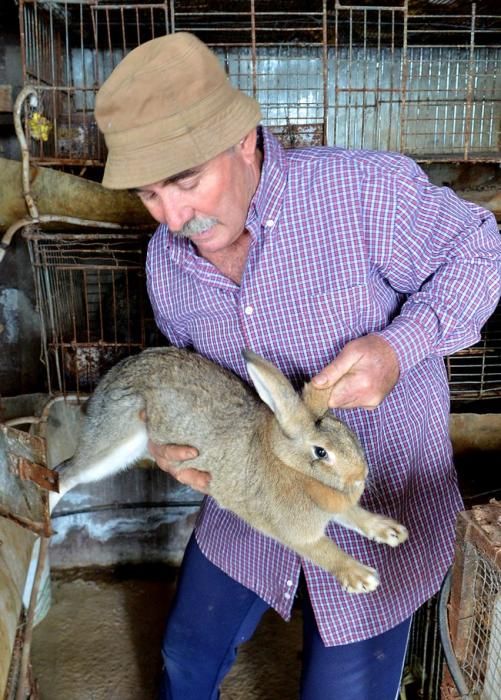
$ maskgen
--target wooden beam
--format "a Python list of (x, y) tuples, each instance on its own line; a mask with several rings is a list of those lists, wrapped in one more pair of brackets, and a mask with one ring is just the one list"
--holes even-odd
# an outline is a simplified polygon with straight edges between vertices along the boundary
[(0, 85), (0, 112), (7, 112), (11, 113), (13, 110), (12, 89), (12, 85)]

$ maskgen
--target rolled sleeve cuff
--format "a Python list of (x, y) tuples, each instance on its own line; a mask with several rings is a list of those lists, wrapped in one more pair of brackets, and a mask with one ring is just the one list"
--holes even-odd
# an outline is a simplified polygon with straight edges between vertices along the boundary
[(401, 375), (416, 365), (433, 352), (434, 343), (432, 339), (436, 338), (438, 329), (437, 328), (438, 323), (435, 314), (430, 310), (428, 319), (421, 316), (418, 320), (409, 316), (397, 316), (390, 325), (383, 330), (375, 333), (383, 338), (391, 345), (397, 356), (399, 363)]

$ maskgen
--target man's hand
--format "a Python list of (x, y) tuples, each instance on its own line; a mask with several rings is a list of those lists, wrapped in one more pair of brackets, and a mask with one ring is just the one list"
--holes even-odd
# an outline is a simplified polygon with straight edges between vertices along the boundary
[(367, 335), (349, 342), (334, 360), (312, 379), (313, 384), (320, 387), (332, 387), (329, 402), (329, 407), (347, 409), (356, 408), (375, 409), (390, 392), (397, 383), (399, 376), (399, 363), (395, 352), (388, 342), (378, 335)]
[(181, 483), (187, 485), (196, 490), (206, 493), (210, 482), (210, 473), (193, 468), (184, 468), (179, 464), (187, 460), (192, 459), (198, 455), (197, 450), (191, 447), (180, 445), (158, 444), (148, 440), (148, 451), (162, 470), (168, 473)]
[[(168, 473), (181, 483), (189, 486), (194, 489), (203, 493), (207, 493), (211, 477), (209, 473), (204, 471), (193, 468), (182, 468), (180, 463), (194, 458), (198, 456), (198, 452), (195, 448), (184, 445), (158, 444), (148, 439), (147, 447), (150, 454), (161, 469)], [(144, 411), (141, 411), (140, 418), (146, 422), (146, 415)]]

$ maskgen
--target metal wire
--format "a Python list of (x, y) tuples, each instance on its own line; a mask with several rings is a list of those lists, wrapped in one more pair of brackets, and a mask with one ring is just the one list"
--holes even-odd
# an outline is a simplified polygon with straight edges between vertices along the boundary
[(501, 314), (498, 310), (489, 320), (483, 329), (481, 340), (473, 346), (446, 358), (446, 364), (448, 373), (449, 385), (452, 399), (481, 399), (501, 396)]
[[(461, 663), (462, 672), (473, 694), (479, 694), (484, 693), (482, 697), (494, 699), (501, 688), (491, 688), (494, 694), (486, 692), (486, 681), (490, 683), (489, 679), (501, 679), (501, 610), (499, 603), (501, 592), (501, 571), (496, 567), (494, 562), (487, 560), (479, 551), (471, 554), (474, 559), (474, 567), (472, 571), (473, 584), (472, 588), (473, 604), (473, 609), (466, 642), (464, 657)], [(473, 544), (466, 545), (473, 550)]]

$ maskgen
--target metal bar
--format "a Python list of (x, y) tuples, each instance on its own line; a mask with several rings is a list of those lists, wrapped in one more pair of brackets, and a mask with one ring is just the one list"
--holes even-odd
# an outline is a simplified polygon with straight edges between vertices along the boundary
[(252, 83), (253, 97), (256, 97), (257, 93), (257, 78), (256, 73), (257, 67), (256, 44), (256, 25), (255, 4), (255, 0), (251, 0), (251, 61), (252, 79)]
[[(367, 25), (367, 9), (363, 9), (363, 84), (366, 85), (367, 81), (367, 66), (368, 62), (367, 53), (367, 34), (368, 30)], [(362, 93), (362, 116), (360, 128), (360, 147), (364, 148), (365, 144), (364, 142), (366, 121), (364, 117), (367, 109), (366, 96), (366, 89)]]
[(142, 342), (114, 342), (99, 340), (94, 342), (76, 341), (68, 341), (52, 342), (48, 344), (51, 349), (65, 348), (69, 349), (84, 348), (90, 348), (88, 349), (99, 348), (105, 349), (108, 348), (117, 348), (124, 347), (122, 348), (135, 347), (139, 348), (143, 347)]
[(40, 486), (49, 491), (58, 492), (59, 488), (58, 484), (59, 476), (57, 472), (53, 470), (22, 457), (18, 457), (17, 464), (17, 475), (23, 480), (28, 480)]
[(476, 4), (474, 1), (472, 4), (470, 37), (470, 56), (467, 81), (466, 102), (465, 127), (464, 146), (464, 157), (467, 161), (472, 139), (472, 135), (471, 131), (472, 125), (473, 87), (474, 60), (475, 44), (475, 30)]
[(18, 13), (19, 19), (20, 44), (21, 62), (23, 83), (27, 83), (27, 50), (26, 52), (27, 36), (25, 22), (27, 10), (25, 7), (25, 0), (20, 0)]
[(403, 40), (401, 66), (401, 100), (400, 135), (400, 151), (405, 152), (406, 121), (407, 113), (407, 102), (406, 104), (407, 94), (408, 68), (408, 57), (407, 53), (408, 49), (407, 45), (408, 29), (408, 0), (404, 0), (403, 10), (404, 9), (403, 19), (404, 23), (403, 32)]
[(7, 508), (1, 505), (0, 506), (0, 516), (5, 517), (30, 530), (39, 535), (50, 536), (52, 533), (49, 525), (33, 521), (28, 518), (14, 514)]
[(25, 624), (25, 632), (24, 636), (19, 675), (19, 683), (16, 694), (16, 700), (25, 700), (26, 697), (34, 697), (30, 690), (31, 685), (30, 678), (30, 657), (36, 605), (39, 590), (42, 579), (43, 569), (48, 553), (49, 539), (46, 537), (41, 537), (38, 559)]

